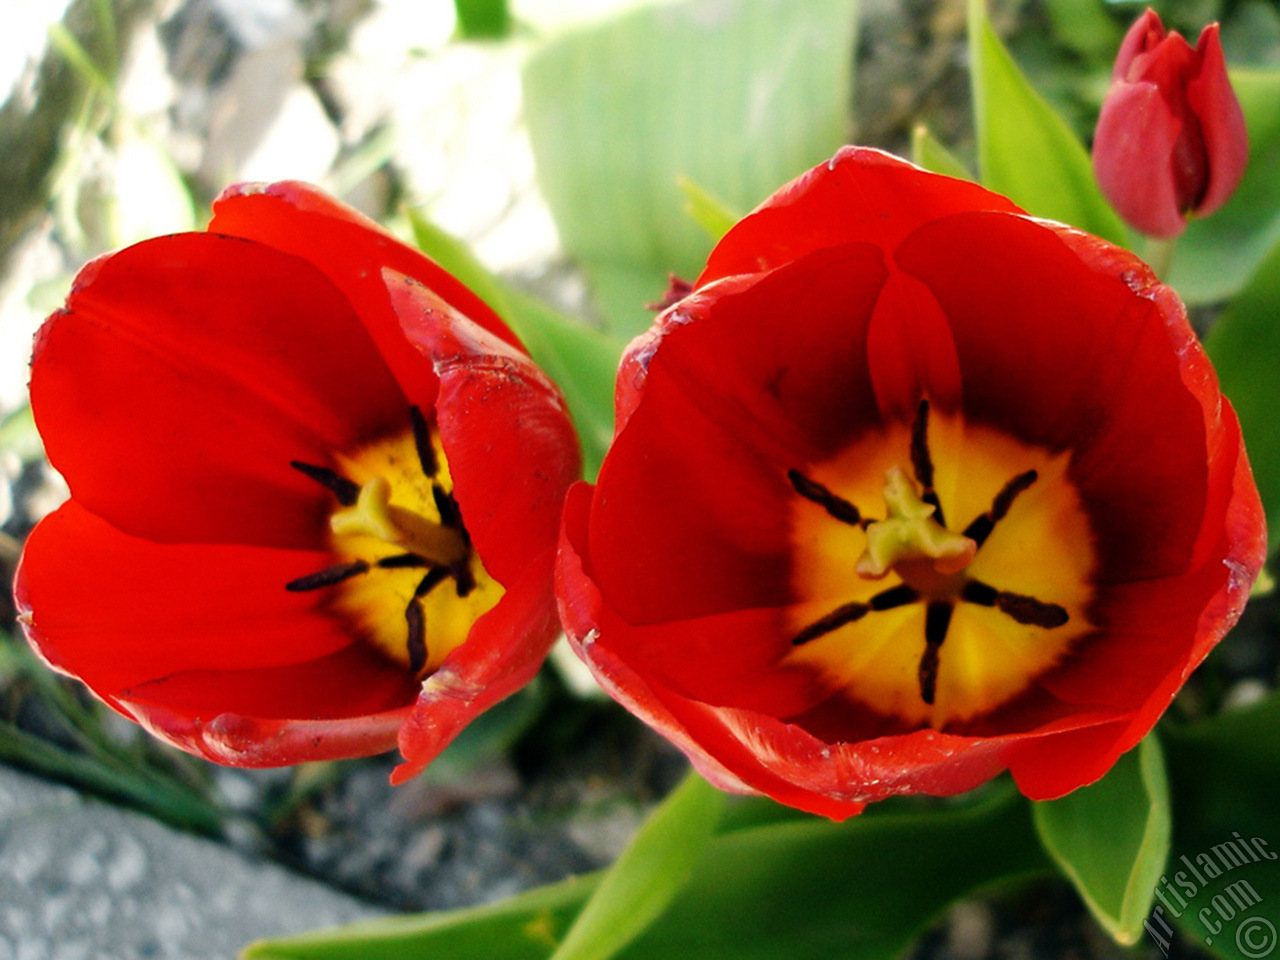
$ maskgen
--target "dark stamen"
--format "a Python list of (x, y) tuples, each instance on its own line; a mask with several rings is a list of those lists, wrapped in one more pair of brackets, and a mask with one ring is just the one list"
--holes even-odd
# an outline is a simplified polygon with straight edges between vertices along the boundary
[(421, 579), (414, 592), (414, 598), (417, 599), (425, 596), (448, 577), (451, 571), (446, 567), (434, 567)]
[(953, 607), (950, 601), (936, 601), (929, 604), (926, 611), (925, 636), (926, 645), (918, 669), (918, 681), (922, 700), (927, 704), (932, 705), (935, 699), (940, 647), (945, 640), (952, 615)]
[(465, 598), (476, 588), (476, 582), (468, 560), (464, 559), (453, 564), (448, 568), (450, 574), (455, 578), (456, 594), (459, 598)]
[(988, 607), (995, 607), (999, 591), (989, 585), (977, 580), (970, 580), (962, 587), (961, 598), (966, 601), (978, 605)]
[(1005, 517), (1017, 497), (1038, 480), (1038, 473), (1034, 468), (1016, 476), (1006, 483), (994, 499), (990, 510), (972, 521), (964, 531), (964, 536), (970, 537), (980, 548), (993, 530), (996, 523)]
[(355, 505), (359, 496), (360, 486), (354, 482), (330, 469), (295, 460), (290, 462), (290, 466), (331, 491), (342, 506), (349, 507)]
[(919, 593), (907, 584), (903, 583), (885, 590), (873, 596), (868, 603), (872, 611), (881, 611), (891, 609), (911, 603), (919, 599)]
[(1051, 629), (1065, 624), (1070, 619), (1067, 611), (1060, 605), (1041, 601), (1036, 598), (1007, 591), (1000, 591), (980, 581), (971, 580), (962, 588), (961, 599), (978, 605), (996, 608), (1019, 623)]
[(843, 605), (801, 630), (791, 641), (794, 646), (800, 646), (834, 631), (845, 625), (861, 619), (872, 609), (867, 603), (852, 602)]
[(942, 508), (937, 494), (934, 488), (934, 467), (928, 445), (928, 432), (929, 404), (927, 399), (921, 399), (916, 418), (913, 423), (910, 452), (912, 467), (916, 479), (922, 487), (921, 500), (935, 507), (934, 518), (942, 526), (946, 526)]
[(414, 568), (428, 566), (428, 561), (419, 555), (411, 553), (406, 553), (382, 558), (375, 563), (379, 568), (386, 569)]
[(411, 673), (416, 674), (426, 666), (428, 654), (426, 642), (426, 632), (425, 617), (420, 600), (415, 596), (406, 607), (405, 616), (407, 627), (407, 641), (406, 646)]
[(1065, 608), (1057, 604), (1043, 602), (1035, 598), (1002, 590), (997, 596), (995, 606), (1001, 611), (1019, 623), (1050, 629), (1061, 626), (1068, 622), (1069, 616)]
[(410, 415), (413, 437), (415, 446), (422, 470), (426, 476), (434, 477), (439, 469), (428, 425), (424, 416), (418, 406), (410, 406)]
[(441, 525), (448, 528), (460, 530), (464, 529), (461, 513), (457, 502), (452, 493), (446, 491), (439, 483), (435, 483), (432, 488), (433, 498), (440, 517)]
[(865, 526), (859, 510), (856, 506), (831, 491), (823, 485), (807, 477), (798, 470), (790, 469), (787, 476), (798, 495), (821, 506), (834, 518), (844, 523), (854, 526)]
[(285, 585), (285, 589), (291, 592), (305, 592), (337, 584), (353, 577), (369, 571), (369, 564), (363, 561), (356, 561), (352, 563), (337, 565), (315, 573), (295, 579)]

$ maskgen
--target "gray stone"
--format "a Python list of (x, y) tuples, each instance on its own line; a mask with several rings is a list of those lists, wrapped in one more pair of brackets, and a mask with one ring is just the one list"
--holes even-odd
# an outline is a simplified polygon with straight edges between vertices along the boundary
[(377, 917), (383, 912), (270, 863), (253, 861), (221, 845), (180, 833), (145, 817), (85, 798), (70, 790), (0, 766), (0, 960), (39, 958), (110, 960), (231, 960), (249, 941)]

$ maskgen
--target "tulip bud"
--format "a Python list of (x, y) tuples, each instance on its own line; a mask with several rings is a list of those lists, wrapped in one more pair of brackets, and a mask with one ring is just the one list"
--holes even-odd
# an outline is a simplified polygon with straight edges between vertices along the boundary
[(1228, 78), (1216, 22), (1204, 28), (1194, 50), (1178, 32), (1167, 32), (1155, 11), (1150, 9), (1129, 29), (1115, 62), (1112, 86), (1104, 102), (1093, 142), (1093, 165), (1099, 185), (1110, 202), (1129, 224), (1148, 235), (1165, 238), (1181, 233), (1187, 216), (1205, 216), (1221, 207), (1239, 184), (1247, 161), (1248, 143), (1242, 110)]

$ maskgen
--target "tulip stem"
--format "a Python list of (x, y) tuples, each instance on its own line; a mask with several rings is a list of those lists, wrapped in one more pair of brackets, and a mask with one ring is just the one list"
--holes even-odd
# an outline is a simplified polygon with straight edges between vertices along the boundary
[(1145, 249), (1145, 259), (1159, 280), (1166, 282), (1172, 264), (1177, 242), (1177, 237), (1167, 239), (1149, 238)]

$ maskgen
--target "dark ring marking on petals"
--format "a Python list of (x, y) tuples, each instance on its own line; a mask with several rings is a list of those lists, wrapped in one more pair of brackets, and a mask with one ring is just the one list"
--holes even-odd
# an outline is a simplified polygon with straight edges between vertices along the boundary
[(863, 519), (858, 508), (853, 504), (836, 494), (820, 483), (809, 478), (798, 470), (792, 469), (786, 474), (797, 494), (806, 499), (823, 507), (829, 515), (841, 522), (854, 526), (865, 528), (869, 522)]
[(922, 489), (920, 500), (935, 507), (934, 518), (942, 526), (946, 526), (942, 507), (934, 486), (934, 467), (928, 444), (928, 432), (929, 404), (927, 399), (921, 399), (912, 428), (910, 454), (913, 472)]
[(292, 592), (305, 592), (337, 584), (353, 577), (367, 572), (370, 568), (368, 563), (364, 561), (356, 561), (351, 563), (338, 565), (323, 570), (291, 581), (284, 586), (286, 590)]
[(791, 642), (793, 646), (800, 646), (834, 631), (845, 625), (861, 619), (872, 609), (868, 603), (852, 602), (841, 606), (803, 629), (793, 637)]
[(1034, 484), (1038, 478), (1037, 470), (1032, 469), (1016, 476), (1006, 483), (993, 500), (991, 509), (973, 520), (965, 529), (963, 535), (975, 541), (978, 547), (982, 546), (993, 530), (996, 524), (1006, 516), (1016, 498)]
[(426, 666), (428, 655), (426, 640), (426, 632), (425, 615), (420, 601), (416, 595), (408, 604), (405, 610), (405, 617), (407, 628), (407, 638), (406, 645), (410, 671), (415, 674), (419, 672)]
[(428, 477), (434, 477), (439, 470), (439, 466), (431, 440), (430, 430), (426, 420), (420, 409), (416, 405), (410, 407), (410, 415), (413, 437), (417, 454), (422, 470)]
[(328, 468), (294, 460), (290, 462), (290, 466), (331, 491), (342, 506), (347, 507), (354, 506), (359, 498), (360, 487), (357, 483)]
[(929, 604), (926, 610), (925, 635), (925, 649), (918, 668), (918, 681), (922, 700), (931, 706), (935, 701), (940, 649), (946, 638), (954, 608), (950, 601), (937, 601)]
[(1069, 615), (1065, 608), (1057, 604), (1044, 602), (1032, 597), (1007, 591), (1000, 591), (977, 580), (966, 583), (961, 593), (961, 599), (975, 604), (998, 609), (1019, 623), (1050, 629), (1061, 626), (1068, 622)]

